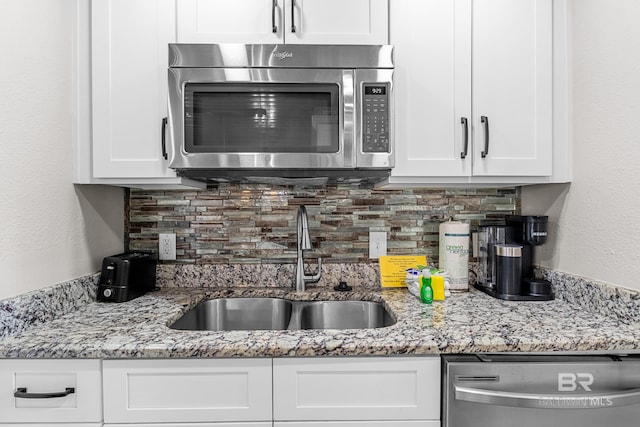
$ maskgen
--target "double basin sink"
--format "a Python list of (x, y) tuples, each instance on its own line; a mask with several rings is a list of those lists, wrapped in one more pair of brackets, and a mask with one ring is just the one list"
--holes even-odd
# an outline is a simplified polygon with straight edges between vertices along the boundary
[(319, 329), (351, 329), (378, 328), (392, 325), (396, 322), (382, 303), (367, 301), (296, 301), (279, 298), (219, 298), (201, 302), (171, 325), (170, 328), (180, 330), (197, 330), (220, 331), (243, 330), (296, 330)]

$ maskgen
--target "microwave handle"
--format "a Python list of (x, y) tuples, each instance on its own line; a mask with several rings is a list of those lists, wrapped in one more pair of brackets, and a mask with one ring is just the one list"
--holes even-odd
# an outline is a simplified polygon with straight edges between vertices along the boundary
[(277, 34), (278, 28), (276, 24), (276, 10), (278, 5), (277, 0), (272, 0), (272, 32)]
[(295, 33), (296, 32), (295, 17), (295, 10), (296, 2), (295, 0), (291, 0), (291, 33)]
[[(578, 409), (582, 408), (587, 409), (621, 407), (640, 404), (640, 388), (622, 390), (618, 393), (586, 395), (543, 395), (490, 390), (455, 386), (455, 399), (459, 400), (483, 404), (525, 408), (556, 409)], [(558, 401), (577, 402), (583, 399), (587, 402), (594, 402), (594, 404), (589, 406), (563, 405), (553, 405), (553, 402)]]
[(166, 128), (168, 120), (166, 116), (162, 119), (161, 134), (161, 139), (162, 155), (165, 160), (167, 160), (168, 156), (166, 148)]

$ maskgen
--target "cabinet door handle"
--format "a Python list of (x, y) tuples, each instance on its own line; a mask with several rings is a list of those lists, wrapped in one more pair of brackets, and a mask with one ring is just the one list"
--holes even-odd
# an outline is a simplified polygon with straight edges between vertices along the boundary
[(291, 33), (295, 33), (296, 32), (295, 19), (295, 10), (296, 2), (295, 0), (291, 0)]
[(65, 391), (60, 392), (44, 393), (29, 393), (26, 388), (17, 388), (14, 393), (14, 397), (19, 398), (33, 399), (52, 398), (58, 398), (67, 396), (71, 394), (75, 393), (75, 388), (65, 388)]
[(161, 134), (162, 154), (163, 158), (166, 160), (168, 159), (168, 155), (166, 149), (166, 128), (168, 120), (166, 116), (162, 119)]
[(272, 32), (277, 34), (278, 28), (276, 24), (276, 14), (277, 4), (278, 6), (277, 0), (273, 0), (272, 5)]
[(468, 153), (468, 141), (469, 143), (468, 134), (468, 122), (467, 118), (463, 117), (461, 119), (461, 123), (463, 128), (464, 142), (463, 150), (461, 153), (461, 159), (465, 159)]
[(484, 134), (484, 139), (485, 145), (484, 149), (481, 153), (481, 157), (485, 159), (489, 152), (489, 124), (488, 117), (486, 116), (481, 116), (481, 122), (483, 126)]

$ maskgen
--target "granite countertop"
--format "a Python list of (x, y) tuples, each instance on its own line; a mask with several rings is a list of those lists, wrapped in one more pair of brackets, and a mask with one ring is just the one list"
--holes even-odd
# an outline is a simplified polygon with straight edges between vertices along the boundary
[[(77, 308), (56, 318), (32, 325), (15, 334), (9, 334), (0, 339), (0, 358), (160, 358), (209, 357), (353, 356), (372, 355), (414, 355), (480, 352), (617, 351), (630, 352), (640, 349), (640, 322), (625, 320), (616, 315), (596, 312), (562, 297), (550, 302), (508, 302), (495, 299), (475, 290), (454, 294), (444, 302), (423, 305), (405, 290), (365, 290), (341, 293), (325, 288), (313, 288), (301, 293), (281, 288), (164, 288), (125, 303), (100, 303), (89, 301)], [(200, 301), (211, 298), (234, 296), (271, 296), (302, 300), (335, 299), (371, 300), (384, 302), (396, 319), (395, 325), (378, 329), (263, 331), (231, 331), (225, 332), (172, 330), (167, 326)]]

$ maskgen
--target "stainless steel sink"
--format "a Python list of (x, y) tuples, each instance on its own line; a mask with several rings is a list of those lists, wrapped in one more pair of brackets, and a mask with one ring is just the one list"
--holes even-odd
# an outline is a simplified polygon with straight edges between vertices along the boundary
[(366, 301), (294, 301), (278, 298), (220, 298), (201, 302), (175, 322), (170, 328), (180, 330), (204, 330), (219, 331), (242, 330), (331, 329), (354, 329), (386, 327), (396, 323), (382, 303)]
[(276, 298), (220, 298), (201, 302), (175, 322), (170, 328), (184, 330), (210, 330), (217, 331), (240, 330), (282, 330), (287, 329), (291, 317), (292, 303), (288, 300)]
[(385, 327), (396, 323), (383, 305), (377, 302), (361, 301), (320, 301), (306, 304), (300, 309), (300, 329), (351, 329), (374, 328)]

